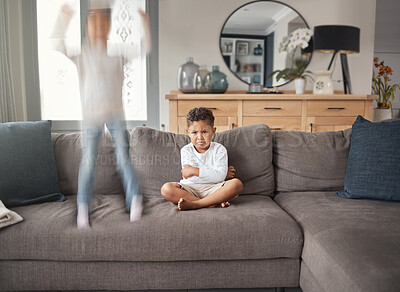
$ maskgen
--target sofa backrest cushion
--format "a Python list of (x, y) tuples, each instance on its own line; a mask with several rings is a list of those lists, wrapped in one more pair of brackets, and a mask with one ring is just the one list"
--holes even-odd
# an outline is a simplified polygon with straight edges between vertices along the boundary
[(160, 131), (145, 127), (136, 127), (131, 133), (130, 146), (131, 144), (130, 155), (134, 168), (138, 172), (140, 179), (140, 183), (143, 194), (158, 196), (162, 195), (160, 191), (163, 184), (167, 182), (178, 182), (181, 178), (181, 172), (180, 149), (190, 142), (189, 136)]
[[(52, 137), (60, 188), (61, 192), (65, 195), (77, 195), (78, 185), (78, 181), (79, 167), (82, 155), (81, 133), (63, 134), (54, 134), (53, 132)], [(93, 187), (93, 194), (123, 194), (124, 192), (121, 182), (116, 170), (116, 161), (113, 142), (110, 134), (108, 132), (103, 134), (98, 146), (98, 155), (97, 164)]]
[[(228, 152), (229, 165), (233, 165), (236, 169), (236, 175), (244, 184), (244, 188), (241, 194), (250, 194), (273, 195), (274, 187), (274, 181), (272, 163), (272, 144), (271, 133), (268, 127), (264, 125), (255, 125), (253, 126), (243, 127), (215, 134), (213, 141), (218, 142), (225, 146)], [(144, 194), (159, 196), (162, 185), (167, 182), (178, 182), (181, 178), (181, 172), (180, 149), (191, 141), (187, 135), (164, 132), (144, 127), (136, 127), (131, 134), (131, 159), (135, 168), (138, 172), (141, 180), (141, 187)]]
[(245, 186), (241, 194), (253, 194), (273, 196), (275, 187), (274, 178), (274, 172), (272, 162), (272, 134), (267, 125), (259, 125), (255, 125), (238, 128), (231, 130), (215, 134), (214, 141), (218, 142), (225, 146), (228, 152), (229, 165), (233, 165), (236, 170), (236, 177), (240, 179)]
[(339, 190), (343, 189), (350, 144), (351, 128), (344, 131), (313, 133), (289, 131), (278, 131), (273, 133), (273, 160), (275, 175), (276, 191), (320, 191)]

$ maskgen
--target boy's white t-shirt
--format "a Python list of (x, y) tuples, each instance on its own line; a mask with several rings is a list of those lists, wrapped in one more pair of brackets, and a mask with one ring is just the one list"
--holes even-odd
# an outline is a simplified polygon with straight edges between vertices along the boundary
[(199, 183), (219, 183), (224, 181), (226, 177), (228, 170), (228, 158), (227, 151), (225, 147), (219, 143), (215, 142), (211, 142), (209, 149), (206, 152), (202, 153), (197, 152), (197, 151), (192, 143), (190, 143), (181, 149), (181, 161), (182, 169), (185, 164), (189, 165), (193, 167), (199, 168), (199, 176), (193, 176), (187, 179), (183, 178), (181, 179), (180, 183), (184, 184)]

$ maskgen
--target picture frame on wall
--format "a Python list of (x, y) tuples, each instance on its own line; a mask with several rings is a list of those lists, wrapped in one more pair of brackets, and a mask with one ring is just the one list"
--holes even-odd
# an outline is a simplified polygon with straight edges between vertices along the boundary
[(249, 51), (249, 43), (244, 41), (238, 41), (236, 45), (236, 53), (239, 57), (240, 56), (248, 55)]

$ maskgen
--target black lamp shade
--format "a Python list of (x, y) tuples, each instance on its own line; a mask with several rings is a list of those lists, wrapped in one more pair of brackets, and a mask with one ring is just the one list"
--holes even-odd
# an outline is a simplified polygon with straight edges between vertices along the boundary
[(319, 26), (314, 26), (314, 40), (313, 47), (314, 51), (330, 52), (351, 53), (358, 53), (360, 48), (360, 29), (356, 27), (352, 26), (340, 25), (323, 25)]

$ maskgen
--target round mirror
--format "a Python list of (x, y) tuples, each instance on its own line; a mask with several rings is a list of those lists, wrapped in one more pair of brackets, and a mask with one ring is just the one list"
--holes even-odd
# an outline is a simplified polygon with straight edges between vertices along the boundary
[(307, 66), (311, 58), (312, 52), (312, 45), (308, 45), (310, 34), (306, 43), (299, 43), (299, 37), (296, 42), (291, 42), (295, 36), (306, 31), (309, 35), (308, 25), (300, 14), (288, 5), (279, 2), (271, 1), (254, 1), (240, 7), (231, 14), (225, 22), (220, 35), (220, 47), (221, 53), (225, 62), (228, 67), (239, 79), (248, 84), (255, 83), (263, 84), (264, 87), (273, 87), (283, 85), (291, 81), (290, 76), (282, 77), (281, 70), (288, 68), (295, 68), (299, 63), (303, 64), (303, 71)]

